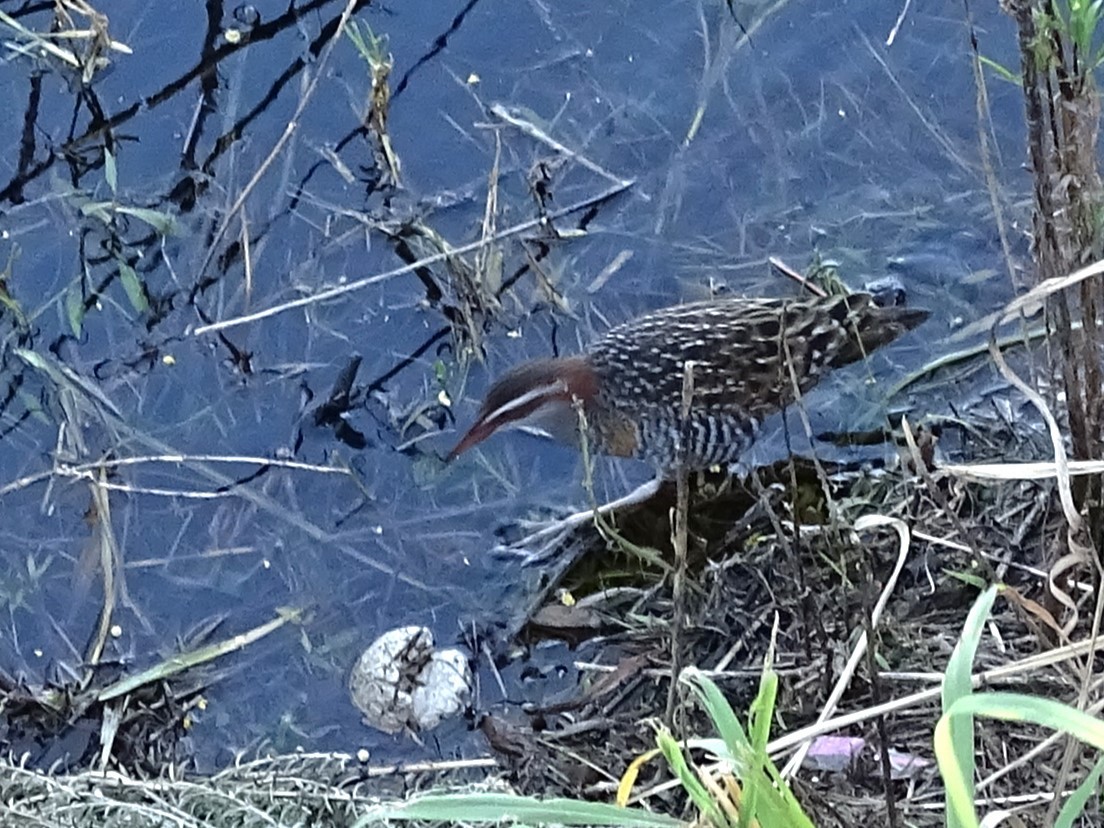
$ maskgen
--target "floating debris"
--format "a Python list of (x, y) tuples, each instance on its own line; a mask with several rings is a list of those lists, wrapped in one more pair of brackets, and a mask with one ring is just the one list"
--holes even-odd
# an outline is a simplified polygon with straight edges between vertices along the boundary
[(363, 712), (365, 724), (388, 733), (396, 733), (408, 729), (416, 731), (430, 730), (446, 719), (463, 711), (470, 702), (473, 679), (467, 657), (458, 649), (435, 651), (432, 634), (426, 627), (408, 626), (392, 630), (378, 637), (359, 658), (350, 675), (349, 687), (353, 702)]

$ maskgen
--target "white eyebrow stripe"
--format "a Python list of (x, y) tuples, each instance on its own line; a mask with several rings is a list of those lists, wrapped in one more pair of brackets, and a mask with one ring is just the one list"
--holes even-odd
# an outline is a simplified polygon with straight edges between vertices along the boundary
[(550, 396), (557, 393), (566, 393), (567, 387), (563, 381), (559, 380), (534, 388), (498, 408), (485, 418), (484, 423), (494, 423), (535, 400), (545, 396)]

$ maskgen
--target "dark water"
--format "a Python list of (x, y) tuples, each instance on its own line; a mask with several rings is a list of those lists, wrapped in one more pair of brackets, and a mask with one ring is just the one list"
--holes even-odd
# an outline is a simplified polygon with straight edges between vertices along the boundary
[[(610, 323), (720, 287), (747, 294), (792, 292), (764, 263), (773, 254), (802, 269), (815, 251), (838, 262), (852, 285), (895, 271), (934, 320), (879, 361), (882, 376), (919, 365), (957, 325), (990, 311), (1011, 293), (980, 160), (967, 24), (958, 1), (914, 3), (892, 47), (884, 45), (901, 9), (882, 0), (737, 5), (752, 40), (745, 43), (725, 4), (426, 2), (365, 6), (356, 18), (387, 38), (394, 62), (388, 131), (402, 166), (400, 193), (380, 190), (371, 139), (360, 130), (370, 82), (365, 65), (345, 38), (319, 63), (342, 9), (336, 2), (256, 3), (258, 19), (240, 46), (227, 44), (223, 30), (253, 20), (243, 7), (118, 1), (106, 8), (111, 36), (131, 47), (84, 88), (56, 62), (3, 53), (0, 78), (0, 266), (12, 261), (4, 285), (28, 321), (0, 309), (0, 568), (0, 666), (36, 684), (80, 663), (102, 600), (89, 478), (45, 475), (55, 465), (180, 454), (184, 463), (139, 462), (109, 475), (111, 523), (124, 562), (126, 589), (107, 656), (137, 669), (174, 650), (177, 640), (212, 617), (224, 618), (215, 637), (239, 633), (270, 619), (280, 606), (310, 606), (312, 619), (229, 656), (192, 733), (201, 757), (214, 764), (264, 741), (277, 749), (375, 749), (382, 759), (479, 751), (480, 741), (455, 724), (421, 747), (363, 729), (345, 694), (346, 672), (361, 648), (386, 628), (417, 622), (452, 642), (473, 617), (489, 623), (508, 615), (519, 571), (488, 554), (495, 527), (542, 507), (582, 503), (576, 455), (521, 435), (502, 436), (448, 469), (438, 461), (470, 418), (491, 375), (524, 357), (574, 351)], [(446, 271), (437, 265), (425, 281), (410, 272), (323, 302), (197, 337), (195, 327), (269, 307), (401, 266), (394, 247), (371, 223), (417, 217), (457, 247), (477, 239), (497, 134), (501, 141), (499, 230), (536, 217), (525, 176), (555, 152), (488, 113), (497, 102), (600, 168), (636, 184), (589, 215), (584, 236), (558, 242), (503, 297), (503, 311), (485, 330), (486, 364), (465, 369), (452, 350), (446, 311), (456, 303)], [(1018, 89), (989, 75), (993, 162), (1007, 216), (1025, 226), (1022, 118)], [(363, 357), (348, 425), (368, 441), (356, 449), (302, 416), (305, 392), (321, 401), (353, 353)], [(248, 279), (237, 219), (204, 268), (217, 226), (284, 131), (319, 69), (318, 84), (289, 141), (244, 204), (250, 263)], [(172, 214), (176, 231), (164, 238), (133, 215), (108, 226), (81, 206), (112, 199), (105, 145), (115, 157), (118, 203)], [(551, 210), (594, 197), (611, 183), (575, 158), (553, 170)], [(981, 53), (1016, 69), (1012, 27), (987, 4), (977, 4)], [(204, 459), (198, 456), (278, 457), (350, 468), (357, 477)], [(618, 494), (646, 471), (602, 465), (598, 493)], [(5, 2), (0, 7), (33, 31), (49, 29), (43, 5)], [(506, 276), (527, 265), (526, 249), (516, 237), (500, 244)], [(129, 262), (151, 301), (145, 311), (128, 295), (118, 260)], [(632, 258), (596, 290), (590, 287), (603, 268), (625, 253)], [(540, 282), (553, 283), (571, 314), (551, 310)], [(484, 670), (482, 707), (500, 705), (499, 692)], [(824, 411), (827, 426), (848, 421), (849, 407)], [(556, 222), (562, 232), (579, 226), (578, 214)], [(16, 350), (39, 356), (34, 368)]]

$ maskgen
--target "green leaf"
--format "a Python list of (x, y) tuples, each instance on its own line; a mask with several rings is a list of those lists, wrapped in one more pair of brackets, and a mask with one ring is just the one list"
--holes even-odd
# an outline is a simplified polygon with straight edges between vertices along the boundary
[(117, 169), (114, 155), (109, 148), (105, 146), (104, 151), (104, 172), (107, 183), (113, 195), (117, 195)]
[(383, 819), (400, 820), (426, 820), (455, 822), (500, 822), (557, 823), (561, 825), (602, 825), (635, 826), (642, 828), (678, 828), (685, 824), (669, 816), (650, 813), (639, 809), (623, 808), (608, 804), (561, 799), (544, 800), (507, 794), (479, 794), (428, 794), (398, 805), (383, 806), (372, 809), (356, 822), (354, 828), (361, 828)]
[(100, 201), (97, 202), (89, 201), (80, 205), (80, 211), (84, 216), (96, 218), (106, 225), (111, 225), (113, 217), (113, 206), (112, 202)]
[(695, 668), (686, 668), (679, 678), (691, 686), (722, 738), (723, 754), (716, 747), (697, 743), (703, 740), (689, 740), (688, 745), (708, 749), (730, 762), (735, 773), (743, 781), (744, 793), (740, 811), (741, 824), (749, 824), (756, 818), (762, 826), (786, 826), (790, 828), (813, 828), (813, 824), (766, 753), (765, 746), (773, 713), (777, 688), (777, 675), (766, 665), (761, 679), (759, 694), (752, 704), (751, 735), (761, 743), (759, 747), (749, 741), (728, 701), (710, 678)]
[(145, 208), (122, 205), (106, 201), (87, 201), (80, 204), (79, 208), (82, 215), (96, 218), (106, 225), (111, 225), (117, 214), (127, 215), (137, 219), (151, 226), (155, 231), (164, 236), (173, 235), (176, 231), (175, 221), (172, 215), (164, 212)]
[(65, 303), (66, 315), (71, 329), (76, 337), (81, 338), (83, 322), (85, 314), (85, 306), (84, 299), (79, 282), (74, 281), (69, 287), (66, 293)]
[(991, 70), (1001, 79), (1018, 86), (1022, 85), (1019, 75), (993, 60), (982, 55), (978, 55), (978, 59), (982, 65), (987, 67)]
[(149, 225), (162, 236), (174, 235), (176, 229), (174, 217), (170, 214), (160, 211), (144, 208), (119, 205), (115, 207), (116, 212), (131, 216)]
[[(999, 586), (991, 585), (976, 600), (967, 617), (959, 640), (948, 662), (942, 688), (942, 706), (945, 713), (960, 699), (969, 697), (973, 693), (972, 678), (972, 665), (987, 621), (999, 590)], [(961, 720), (948, 724), (950, 741), (953, 747), (956, 762), (961, 769), (966, 783), (966, 792), (972, 804), (974, 796), (973, 783), (974, 767), (974, 721), (968, 716), (962, 716)], [(956, 811), (951, 810), (946, 817), (949, 828), (964, 824), (960, 822)]]
[(709, 791), (689, 766), (679, 744), (665, 728), (657, 732), (657, 745), (667, 761), (670, 768), (699, 811), (706, 817), (710, 824), (717, 826), (725, 825), (726, 823), (719, 806), (714, 800)]
[(1070, 794), (1056, 818), (1053, 828), (1072, 828), (1075, 822), (1081, 815), (1090, 799), (1097, 796), (1097, 787), (1104, 772), (1104, 758), (1100, 758), (1084, 781)]
[(1066, 733), (1100, 750), (1104, 750), (1104, 721), (1066, 704), (1049, 699), (1023, 694), (1003, 692), (972, 693), (958, 699), (941, 717), (935, 728), (935, 753), (945, 786), (949, 817), (953, 814), (956, 824), (971, 828), (980, 826), (971, 789), (972, 776), (959, 763), (952, 739), (952, 723), (963, 718), (972, 721), (973, 717), (980, 716), (1013, 722), (1029, 722)]
[(738, 766), (737, 771), (742, 775), (751, 770), (747, 763), (752, 752), (752, 747), (733, 709), (714, 682), (695, 668), (688, 668), (682, 672), (682, 680), (691, 686)]
[(958, 570), (952, 570), (944, 569), (943, 573), (981, 591), (983, 591), (988, 586), (988, 582), (983, 578), (974, 573)]
[(144, 313), (149, 309), (149, 305), (144, 287), (135, 270), (120, 257), (117, 262), (119, 276), (132, 306), (137, 313)]

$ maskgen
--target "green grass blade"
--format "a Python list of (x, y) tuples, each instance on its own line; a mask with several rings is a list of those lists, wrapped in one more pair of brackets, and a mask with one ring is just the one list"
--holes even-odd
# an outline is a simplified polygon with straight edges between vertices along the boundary
[(117, 195), (117, 168), (114, 154), (108, 147), (104, 147), (104, 170), (105, 178), (113, 196)]
[(946, 825), (962, 828), (979, 828), (980, 824), (974, 805), (974, 798), (972, 790), (972, 777), (965, 774), (962, 765), (958, 762), (953, 743), (950, 725), (951, 719), (945, 713), (936, 724), (933, 740), (937, 761), (944, 784), (946, 803)]
[(977, 56), (982, 65), (987, 67), (997, 75), (1001, 79), (1018, 86), (1022, 86), (1022, 82), (1018, 73), (1012, 71), (993, 60), (982, 55)]
[(733, 709), (717, 686), (712, 680), (695, 668), (690, 667), (683, 671), (680, 680), (690, 686), (713, 723), (718, 733), (727, 746), (735, 761), (744, 762), (751, 751), (751, 745)]
[(675, 828), (685, 824), (674, 818), (637, 809), (623, 808), (603, 803), (585, 802), (567, 799), (538, 799), (507, 794), (457, 793), (453, 794), (430, 794), (418, 797), (400, 805), (390, 805), (372, 809), (356, 822), (354, 828), (361, 828), (379, 820), (427, 820), (449, 822), (496, 822), (510, 821), (540, 824), (553, 823), (564, 825), (613, 825), (637, 828)]
[(743, 785), (743, 798), (740, 809), (741, 824), (750, 824), (750, 820), (757, 819), (762, 826), (785, 826), (789, 828), (814, 828), (812, 823), (765, 751), (777, 690), (777, 676), (769, 669), (764, 671), (759, 694), (753, 703), (754, 719), (752, 725), (755, 744), (750, 741), (730, 705), (714, 682), (698, 670), (687, 667), (680, 678), (689, 685), (712, 720), (721, 737), (736, 775)]
[(144, 287), (137, 273), (130, 265), (120, 258), (117, 262), (119, 276), (132, 307), (138, 313), (144, 313), (149, 309), (149, 305)]
[(1054, 824), (1054, 828), (1073, 828), (1074, 823), (1081, 815), (1090, 799), (1097, 796), (1097, 790), (1101, 777), (1104, 773), (1104, 758), (1100, 758), (1086, 778), (1070, 795), (1059, 812)]
[[(744, 803), (746, 807), (741, 810), (740, 828), (748, 828), (751, 824), (752, 815), (760, 815), (760, 793), (766, 790), (768, 802), (772, 799), (770, 793), (771, 783), (768, 776), (762, 770), (771, 763), (766, 750), (777, 697), (778, 677), (769, 666), (772, 656), (768, 656), (761, 674), (758, 692), (750, 707), (748, 727), (753, 757), (757, 771), (756, 778), (763, 782), (746, 786)], [(780, 802), (772, 802), (767, 808), (783, 804)]]
[(663, 729), (657, 733), (657, 744), (675, 775), (700, 812), (716, 826), (726, 825), (727, 821), (712, 795), (689, 766), (679, 744), (667, 730)]
[[(978, 598), (968, 614), (959, 640), (948, 662), (942, 689), (942, 707), (945, 714), (957, 701), (972, 695), (972, 674), (973, 662), (987, 621), (998, 592), (998, 586), (989, 586)], [(967, 715), (957, 719), (949, 720), (947, 726), (947, 736), (954, 752), (956, 765), (966, 786), (965, 795), (973, 809), (974, 749), (974, 720)], [(948, 809), (946, 820), (947, 828), (959, 828), (966, 823), (959, 822), (959, 810)]]
[(759, 755), (765, 755), (766, 747), (769, 741), (770, 728), (773, 718), (776, 703), (778, 687), (778, 676), (773, 670), (765, 669), (761, 677), (759, 691), (750, 708), (749, 727), (752, 749)]
[[(954, 702), (937, 723), (935, 731), (935, 752), (947, 794), (948, 818), (953, 813), (955, 824), (970, 828), (977, 828), (980, 824), (975, 808), (972, 787), (972, 777), (959, 762), (952, 738), (952, 722), (964, 718), (972, 721), (975, 715), (1013, 722), (1029, 722), (1071, 735), (1083, 742), (1104, 751), (1104, 721), (1066, 704), (1044, 698), (1022, 694), (1001, 692), (967, 694)], [(970, 773), (973, 767), (971, 752)]]
[(117, 213), (131, 216), (149, 225), (159, 234), (163, 236), (173, 235), (176, 231), (175, 219), (171, 214), (161, 211), (146, 208), (118, 205), (114, 208)]
[(679, 679), (690, 687), (709, 716), (726, 747), (736, 775), (743, 784), (743, 801), (740, 808), (739, 827), (745, 828), (757, 814), (757, 790), (760, 786), (755, 780), (760, 777), (761, 763), (756, 762), (753, 749), (733, 709), (715, 683), (706, 675), (692, 667), (684, 670)]
[(79, 282), (72, 281), (66, 291), (65, 300), (66, 317), (71, 330), (76, 338), (81, 339), (85, 309), (84, 300)]

